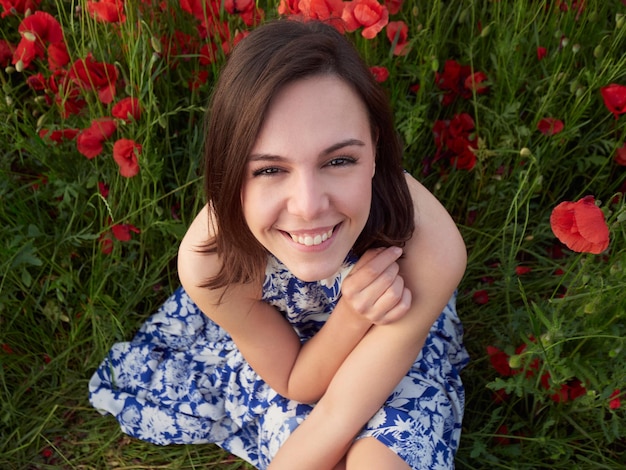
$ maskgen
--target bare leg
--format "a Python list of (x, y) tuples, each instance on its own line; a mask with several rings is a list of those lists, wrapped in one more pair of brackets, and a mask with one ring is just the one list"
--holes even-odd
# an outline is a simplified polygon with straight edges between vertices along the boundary
[(372, 437), (367, 437), (355, 441), (346, 455), (346, 470), (363, 470), (367, 469), (378, 470), (382, 469), (389, 470), (411, 470), (405, 461), (379, 441)]

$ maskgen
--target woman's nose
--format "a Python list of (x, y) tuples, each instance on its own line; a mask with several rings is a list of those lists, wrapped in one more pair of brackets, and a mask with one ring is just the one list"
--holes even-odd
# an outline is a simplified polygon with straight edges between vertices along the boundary
[(288, 206), (288, 212), (305, 220), (313, 220), (329, 208), (329, 197), (322, 181), (318, 178), (312, 175), (303, 175), (294, 179), (290, 186), (290, 196)]

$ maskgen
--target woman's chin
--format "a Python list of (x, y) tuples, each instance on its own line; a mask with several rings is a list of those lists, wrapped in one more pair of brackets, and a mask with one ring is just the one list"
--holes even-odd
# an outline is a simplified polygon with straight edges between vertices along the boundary
[(287, 265), (287, 267), (292, 274), (300, 280), (306, 282), (316, 282), (334, 277), (338, 273), (343, 261), (334, 265), (327, 264), (323, 266), (309, 266), (311, 267), (296, 266), (292, 267)]

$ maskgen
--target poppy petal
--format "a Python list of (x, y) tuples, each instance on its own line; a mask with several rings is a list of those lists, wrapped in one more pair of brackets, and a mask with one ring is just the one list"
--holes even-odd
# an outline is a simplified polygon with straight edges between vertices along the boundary
[(596, 206), (593, 196), (587, 196), (576, 202), (565, 201), (556, 206), (553, 210), (550, 219), (551, 228), (555, 236), (570, 249), (577, 252), (585, 252), (599, 254), (609, 246), (609, 231), (602, 212), (600, 208)]

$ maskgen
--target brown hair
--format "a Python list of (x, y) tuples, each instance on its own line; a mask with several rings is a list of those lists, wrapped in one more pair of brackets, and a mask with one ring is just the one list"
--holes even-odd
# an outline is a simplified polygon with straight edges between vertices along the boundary
[(377, 136), (376, 170), (372, 183), (372, 201), (369, 218), (353, 249), (358, 256), (371, 247), (396, 245), (401, 246), (410, 238), (414, 228), (413, 204), (402, 169), (402, 147), (394, 128), (393, 117), (386, 94), (378, 84), (352, 44), (332, 26), (315, 21), (305, 23), (291, 20), (278, 20), (259, 27), (234, 48), (217, 82), (207, 116), (205, 151), (205, 191), (216, 222), (216, 237), (207, 242), (206, 251), (219, 254), (222, 264), (220, 272), (204, 285), (210, 288), (224, 287), (230, 284), (262, 280), (268, 253), (251, 233), (243, 215), (241, 192), (247, 161), (272, 98), (288, 83), (316, 75), (335, 75), (352, 87), (362, 99), (368, 111), (373, 136)]

